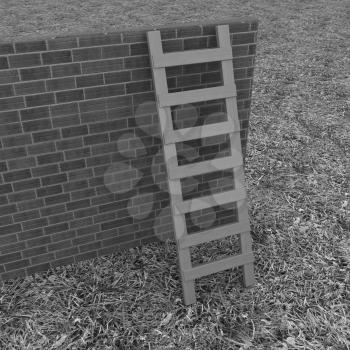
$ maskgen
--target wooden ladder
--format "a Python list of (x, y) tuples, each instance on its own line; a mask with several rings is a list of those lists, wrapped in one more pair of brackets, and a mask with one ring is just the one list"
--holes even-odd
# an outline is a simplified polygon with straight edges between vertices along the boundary
[[(234, 79), (232, 57), (232, 50), (228, 25), (220, 25), (216, 28), (218, 43), (218, 48), (167, 53), (163, 53), (160, 31), (156, 30), (147, 32), (156, 96), (157, 106), (160, 123), (164, 149), (164, 156), (167, 169), (170, 198), (178, 255), (185, 305), (196, 303), (195, 288), (195, 279), (238, 266), (243, 266), (244, 286), (254, 285), (254, 277), (252, 245), (248, 212), (246, 191), (244, 187), (244, 174), (236, 96), (236, 88)], [(170, 93), (168, 91), (165, 67), (211, 62), (221, 61), (223, 86)], [(225, 98), (227, 115), (227, 121), (190, 128), (174, 130), (171, 113), (171, 106), (187, 104)], [(217, 159), (179, 166), (177, 160), (176, 143), (196, 139), (224, 134), (229, 134), (231, 146), (231, 155)], [(235, 189), (230, 191), (215, 194), (190, 200), (183, 200), (181, 184), (180, 179), (193, 176), (212, 171), (223, 170), (233, 168)], [(213, 206), (227, 204), (237, 201), (238, 215), (238, 222), (217, 227), (188, 235), (185, 218), (185, 214), (194, 211), (205, 209)], [(208, 263), (193, 267), (191, 260), (190, 247), (230, 236), (235, 234), (240, 234), (240, 254)]]

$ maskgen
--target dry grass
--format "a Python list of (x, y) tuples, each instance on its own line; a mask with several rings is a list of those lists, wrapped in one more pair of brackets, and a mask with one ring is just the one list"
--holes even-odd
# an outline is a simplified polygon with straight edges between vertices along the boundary
[(332, 1), (236, 1), (222, 0), (215, 2), (202, 0), (192, 1), (121, 1), (35, 0), (2, 0), (1, 30), (5, 38), (20, 38), (25, 34), (79, 31), (89, 28), (101, 30), (110, 25), (165, 23), (178, 19), (189, 21), (233, 15), (255, 14), (260, 20), (259, 43), (249, 146), (246, 170), (250, 196), (250, 210), (253, 228), (257, 283), (253, 289), (242, 290), (238, 273), (226, 272), (200, 279), (198, 285), (199, 302), (191, 307), (183, 307), (174, 244), (155, 244), (103, 258), (57, 269), (41, 276), (9, 282), (1, 288), (0, 307), (0, 349), (265, 349), (350, 349), (350, 163), (350, 155), (349, 76), (349, 32), (346, 26), (349, 10), (346, 0)]

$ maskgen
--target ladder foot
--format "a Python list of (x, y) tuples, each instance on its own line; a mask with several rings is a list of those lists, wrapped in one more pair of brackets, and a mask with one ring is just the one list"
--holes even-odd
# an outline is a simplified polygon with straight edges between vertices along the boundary
[(255, 284), (254, 269), (254, 265), (253, 263), (249, 263), (244, 265), (243, 266), (243, 281), (244, 287), (251, 287)]

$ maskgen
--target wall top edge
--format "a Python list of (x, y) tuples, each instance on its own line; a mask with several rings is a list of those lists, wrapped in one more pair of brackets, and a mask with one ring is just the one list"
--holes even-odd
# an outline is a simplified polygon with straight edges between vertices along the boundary
[(56, 32), (40, 35), (32, 35), (20, 36), (12, 39), (0, 37), (0, 44), (5, 44), (21, 42), (32, 41), (52, 40), (58, 38), (64, 38), (85, 37), (93, 35), (104, 35), (128, 32), (142, 32), (156, 30), (182, 28), (196, 26), (205, 26), (227, 24), (250, 23), (258, 23), (257, 17), (251, 16), (243, 16), (241, 17), (232, 17), (222, 18), (215, 20), (202, 21), (184, 22), (175, 22), (171, 24), (164, 25), (156, 25), (122, 26), (112, 26), (103, 31), (86, 30), (69, 33), (54, 33)]

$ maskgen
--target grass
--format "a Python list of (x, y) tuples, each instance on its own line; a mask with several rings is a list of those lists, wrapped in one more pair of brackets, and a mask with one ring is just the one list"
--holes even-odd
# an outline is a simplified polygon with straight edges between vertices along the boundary
[(200, 279), (197, 284), (198, 303), (190, 307), (183, 306), (174, 243), (154, 244), (98, 259), (56, 269), (40, 276), (7, 282), (0, 290), (0, 349), (7, 349), (313, 349), (350, 350), (350, 180), (349, 49), (347, 43), (349, 32), (346, 26), (350, 7), (346, 0), (274, 1), (179, 1), (110, 1), (3, 0), (0, 6), (2, 19), (0, 27), (4, 39), (16, 39), (39, 34), (91, 30), (101, 31), (112, 25), (161, 24), (180, 19), (184, 21), (221, 18), (226, 16), (255, 15), (260, 21), (254, 89), (246, 173), (248, 185), (256, 262), (257, 285), (251, 289), (241, 288), (239, 272), (228, 271)]

